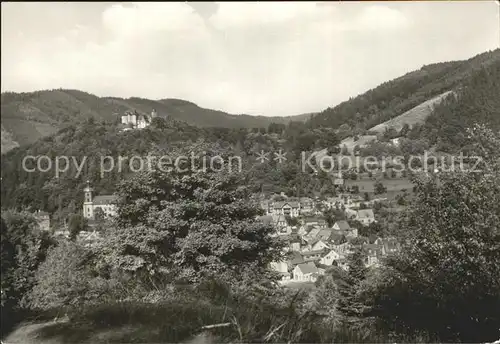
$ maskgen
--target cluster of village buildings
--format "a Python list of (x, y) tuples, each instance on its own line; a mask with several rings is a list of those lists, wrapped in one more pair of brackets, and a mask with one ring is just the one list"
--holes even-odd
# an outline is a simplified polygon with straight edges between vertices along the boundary
[[(341, 195), (320, 200), (306, 197), (300, 198), (288, 198), (282, 194), (279, 201), (265, 200), (260, 203), (265, 215), (261, 216), (261, 220), (273, 226), (276, 230), (275, 235), (279, 237), (286, 242), (285, 249), (288, 260), (271, 264), (273, 269), (277, 271), (282, 277), (282, 282), (294, 281), (299, 282), (313, 282), (329, 268), (333, 266), (337, 266), (347, 270), (347, 257), (357, 245), (361, 245), (365, 253), (365, 263), (367, 267), (377, 266), (381, 258), (399, 250), (399, 243), (393, 238), (378, 238), (371, 244), (358, 236), (358, 229), (376, 222), (374, 211), (371, 207), (378, 200), (366, 201), (358, 195), (348, 194)], [(117, 216), (116, 195), (93, 195), (93, 189), (89, 183), (84, 189), (83, 216), (92, 226), (99, 217), (108, 218)], [(99, 239), (99, 234), (94, 230), (79, 232), (77, 239), (87, 245), (91, 245)], [(329, 226), (324, 215), (330, 208), (344, 214), (343, 219), (337, 221)], [(35, 214), (42, 229), (49, 230), (50, 226), (49, 213), (39, 212)], [(57, 231), (56, 235), (69, 237), (69, 231), (65, 229)]]
[[(287, 260), (272, 263), (271, 267), (280, 274), (282, 283), (293, 282), (315, 282), (320, 275), (333, 266), (337, 266), (346, 270), (348, 269), (347, 258), (353, 251), (356, 246), (361, 246), (365, 254), (365, 266), (370, 267), (377, 266), (382, 258), (399, 250), (399, 243), (393, 238), (378, 238), (372, 243), (358, 237), (358, 226), (368, 226), (376, 221), (373, 209), (367, 207), (372, 206), (374, 201), (365, 202), (360, 196), (348, 194), (343, 194), (324, 200), (305, 198), (273, 202), (268, 200), (261, 202), (261, 206), (265, 213), (261, 218), (264, 222), (272, 224), (276, 230), (276, 235), (280, 237), (286, 242), (285, 249)], [(344, 219), (337, 221), (329, 227), (323, 214), (324, 211), (333, 208), (344, 213)]]

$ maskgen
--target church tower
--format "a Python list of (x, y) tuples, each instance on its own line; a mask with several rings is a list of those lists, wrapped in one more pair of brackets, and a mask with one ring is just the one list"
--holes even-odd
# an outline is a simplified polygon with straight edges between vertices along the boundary
[(84, 190), (83, 214), (84, 218), (89, 219), (93, 219), (94, 216), (93, 211), (93, 202), (92, 195), (93, 189), (90, 187), (90, 183), (91, 182), (87, 181), (87, 185)]

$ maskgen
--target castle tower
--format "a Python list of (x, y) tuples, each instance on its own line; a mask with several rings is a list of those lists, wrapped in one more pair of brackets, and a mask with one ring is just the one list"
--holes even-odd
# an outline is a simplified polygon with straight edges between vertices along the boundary
[(87, 185), (83, 191), (84, 191), (83, 215), (85, 219), (93, 219), (94, 216), (93, 211), (93, 203), (92, 194), (93, 190), (90, 186), (90, 182), (88, 181), (87, 180)]
[(157, 113), (155, 109), (153, 109), (151, 113), (151, 119), (156, 118), (157, 117)]

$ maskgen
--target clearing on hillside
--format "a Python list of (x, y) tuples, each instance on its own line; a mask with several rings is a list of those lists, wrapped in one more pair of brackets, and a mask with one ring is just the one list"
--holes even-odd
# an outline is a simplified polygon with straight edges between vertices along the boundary
[(447, 91), (418, 105), (402, 114), (389, 120), (373, 127), (368, 130), (379, 133), (383, 133), (388, 127), (392, 127), (399, 131), (400, 131), (406, 122), (410, 127), (418, 123), (423, 123), (427, 117), (431, 114), (435, 107), (443, 101), (447, 96), (451, 94), (456, 94), (452, 91)]

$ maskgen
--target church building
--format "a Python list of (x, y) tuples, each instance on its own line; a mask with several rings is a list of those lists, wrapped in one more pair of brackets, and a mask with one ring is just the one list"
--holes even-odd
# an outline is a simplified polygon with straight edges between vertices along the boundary
[(114, 195), (101, 195), (94, 198), (92, 194), (93, 190), (90, 186), (89, 180), (87, 181), (87, 185), (84, 191), (83, 216), (89, 220), (94, 220), (96, 213), (97, 209), (101, 209), (105, 217), (113, 217), (117, 215), (117, 209), (116, 205), (117, 197)]

